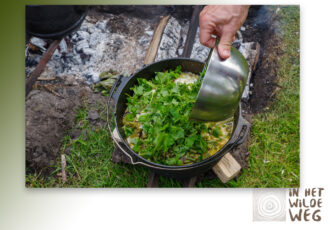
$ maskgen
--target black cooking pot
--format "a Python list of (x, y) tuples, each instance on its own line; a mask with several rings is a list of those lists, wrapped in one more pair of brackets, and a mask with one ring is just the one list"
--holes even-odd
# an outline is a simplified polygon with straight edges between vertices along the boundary
[(241, 144), (247, 136), (250, 126), (250, 124), (242, 117), (240, 105), (234, 116), (234, 125), (231, 137), (226, 145), (212, 156), (200, 162), (188, 165), (178, 166), (161, 165), (145, 159), (131, 149), (124, 138), (125, 134), (123, 128), (123, 124), (122, 120), (127, 106), (127, 94), (132, 95), (133, 93), (131, 87), (138, 83), (136, 78), (144, 78), (149, 80), (155, 76), (155, 72), (162, 72), (170, 69), (174, 70), (178, 65), (182, 66), (182, 72), (191, 72), (199, 75), (203, 71), (204, 63), (196, 60), (185, 58), (173, 58), (156, 62), (145, 67), (135, 74), (129, 77), (124, 77), (118, 78), (111, 90), (107, 106), (108, 116), (108, 126), (115, 144), (130, 160), (133, 165), (142, 165), (159, 174), (176, 178), (184, 178), (198, 175), (210, 169), (228, 152), (233, 148)]
[(55, 39), (60, 38), (72, 32), (80, 26), (84, 19), (87, 13), (88, 6), (61, 5), (31, 5), (26, 7), (26, 32), (31, 35), (42, 38), (46, 38)]

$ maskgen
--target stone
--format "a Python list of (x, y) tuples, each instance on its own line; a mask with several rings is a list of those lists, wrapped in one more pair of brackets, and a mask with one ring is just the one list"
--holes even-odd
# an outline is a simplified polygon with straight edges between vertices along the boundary
[(87, 117), (86, 118), (93, 121), (99, 119), (100, 117), (98, 112), (93, 110), (91, 110), (90, 112), (89, 110)]
[(40, 38), (34, 37), (33, 36), (30, 40), (30, 43), (39, 48), (43, 51), (46, 51), (46, 48), (45, 48), (47, 44), (46, 41)]

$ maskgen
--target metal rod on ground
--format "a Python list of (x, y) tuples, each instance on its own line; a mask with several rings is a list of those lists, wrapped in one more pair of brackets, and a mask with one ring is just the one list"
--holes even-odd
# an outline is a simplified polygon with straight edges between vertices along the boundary
[(194, 5), (194, 10), (192, 14), (186, 40), (185, 42), (184, 49), (182, 55), (182, 57), (186, 57), (189, 58), (191, 54), (195, 39), (197, 30), (199, 23), (199, 14), (201, 11), (203, 7), (202, 5), (196, 5), (195, 7)]
[(195, 176), (190, 178), (184, 179), (182, 183), (183, 187), (188, 188), (193, 188), (195, 185), (197, 181), (197, 176)]
[(154, 187), (158, 187), (159, 177), (159, 175), (155, 173), (150, 171), (149, 176), (147, 187), (150, 188)]
[(64, 154), (62, 154), (61, 157), (61, 174), (63, 182), (65, 183), (67, 180), (65, 168), (66, 168), (66, 159)]
[(29, 76), (26, 81), (26, 97), (32, 89), (32, 88), (34, 84), (37, 80), (38, 78), (44, 70), (48, 62), (57, 48), (60, 43), (61, 39), (57, 39), (59, 40), (54, 40), (50, 45), (47, 50), (42, 57), (40, 61), (34, 70)]

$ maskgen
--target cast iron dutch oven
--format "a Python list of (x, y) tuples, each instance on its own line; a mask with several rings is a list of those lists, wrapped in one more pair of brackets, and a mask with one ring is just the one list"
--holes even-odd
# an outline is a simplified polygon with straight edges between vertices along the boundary
[(84, 19), (87, 13), (88, 6), (61, 5), (31, 5), (26, 7), (26, 32), (31, 35), (42, 38), (57, 39), (62, 37), (72, 32), (80, 26)]
[(180, 65), (183, 72), (191, 72), (199, 75), (203, 71), (204, 63), (197, 60), (186, 58), (172, 58), (153, 63), (143, 68), (135, 74), (129, 77), (119, 77), (111, 90), (107, 106), (108, 116), (108, 127), (115, 145), (128, 157), (133, 165), (141, 165), (146, 167), (161, 175), (177, 178), (184, 178), (198, 175), (210, 169), (228, 152), (233, 148), (241, 144), (247, 136), (250, 126), (250, 124), (242, 117), (240, 105), (238, 108), (234, 116), (234, 123), (233, 132), (229, 140), (226, 145), (212, 156), (200, 162), (188, 165), (178, 166), (172, 166), (155, 163), (145, 159), (131, 149), (125, 140), (125, 135), (123, 129), (123, 124), (122, 120), (126, 109), (127, 98), (127, 94), (132, 95), (133, 93), (131, 87), (136, 84), (138, 78), (144, 78), (148, 80), (155, 77), (155, 72), (160, 72), (171, 69), (173, 70)]

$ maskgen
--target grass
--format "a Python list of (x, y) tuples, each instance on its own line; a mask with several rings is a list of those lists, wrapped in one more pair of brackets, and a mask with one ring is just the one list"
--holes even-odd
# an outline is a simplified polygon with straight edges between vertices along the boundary
[[(65, 136), (63, 140), (63, 144), (60, 152), (61, 154), (69, 152), (66, 156), (67, 165), (66, 170), (67, 178), (67, 182), (63, 183), (62, 178), (60, 173), (61, 171), (60, 157), (58, 158), (57, 163), (54, 167), (50, 176), (44, 177), (35, 173), (31, 175), (27, 175), (26, 184), (29, 187), (145, 187), (148, 179), (148, 171), (141, 167), (134, 167), (129, 165), (119, 164), (115, 164), (111, 162), (111, 156), (113, 149), (112, 141), (109, 133), (106, 127), (95, 128), (86, 118), (87, 114), (86, 108), (82, 107), (77, 111), (76, 124), (77, 124), (75, 128), (81, 129), (82, 131), (79, 137), (75, 139), (70, 138), (70, 136)], [(105, 113), (102, 118), (105, 120)]]
[[(240, 177), (223, 185), (218, 179), (211, 180), (205, 179), (198, 183), (196, 187), (299, 187), (299, 181), (299, 84), (299, 7), (283, 7), (279, 13), (281, 26), (283, 31), (282, 49), (284, 53), (280, 60), (277, 82), (281, 87), (277, 94), (276, 99), (269, 107), (268, 112), (257, 114), (253, 118), (252, 134), (249, 149), (250, 153), (249, 162), (249, 168), (245, 169)], [(76, 121), (77, 127), (83, 130), (82, 134), (76, 139), (72, 139), (68, 136), (64, 137), (60, 154), (66, 153), (67, 167), (67, 182), (63, 183), (60, 175), (61, 171), (60, 158), (51, 170), (51, 175), (45, 176), (41, 173), (30, 173), (26, 175), (26, 187), (146, 187), (149, 173), (144, 167), (132, 166), (125, 164), (115, 164), (110, 161), (113, 148), (110, 135), (106, 127), (94, 128), (86, 118), (87, 114), (86, 107), (78, 109)], [(159, 187), (182, 187), (177, 181), (161, 177), (159, 183)], [(103, 120), (106, 114), (102, 114)]]

